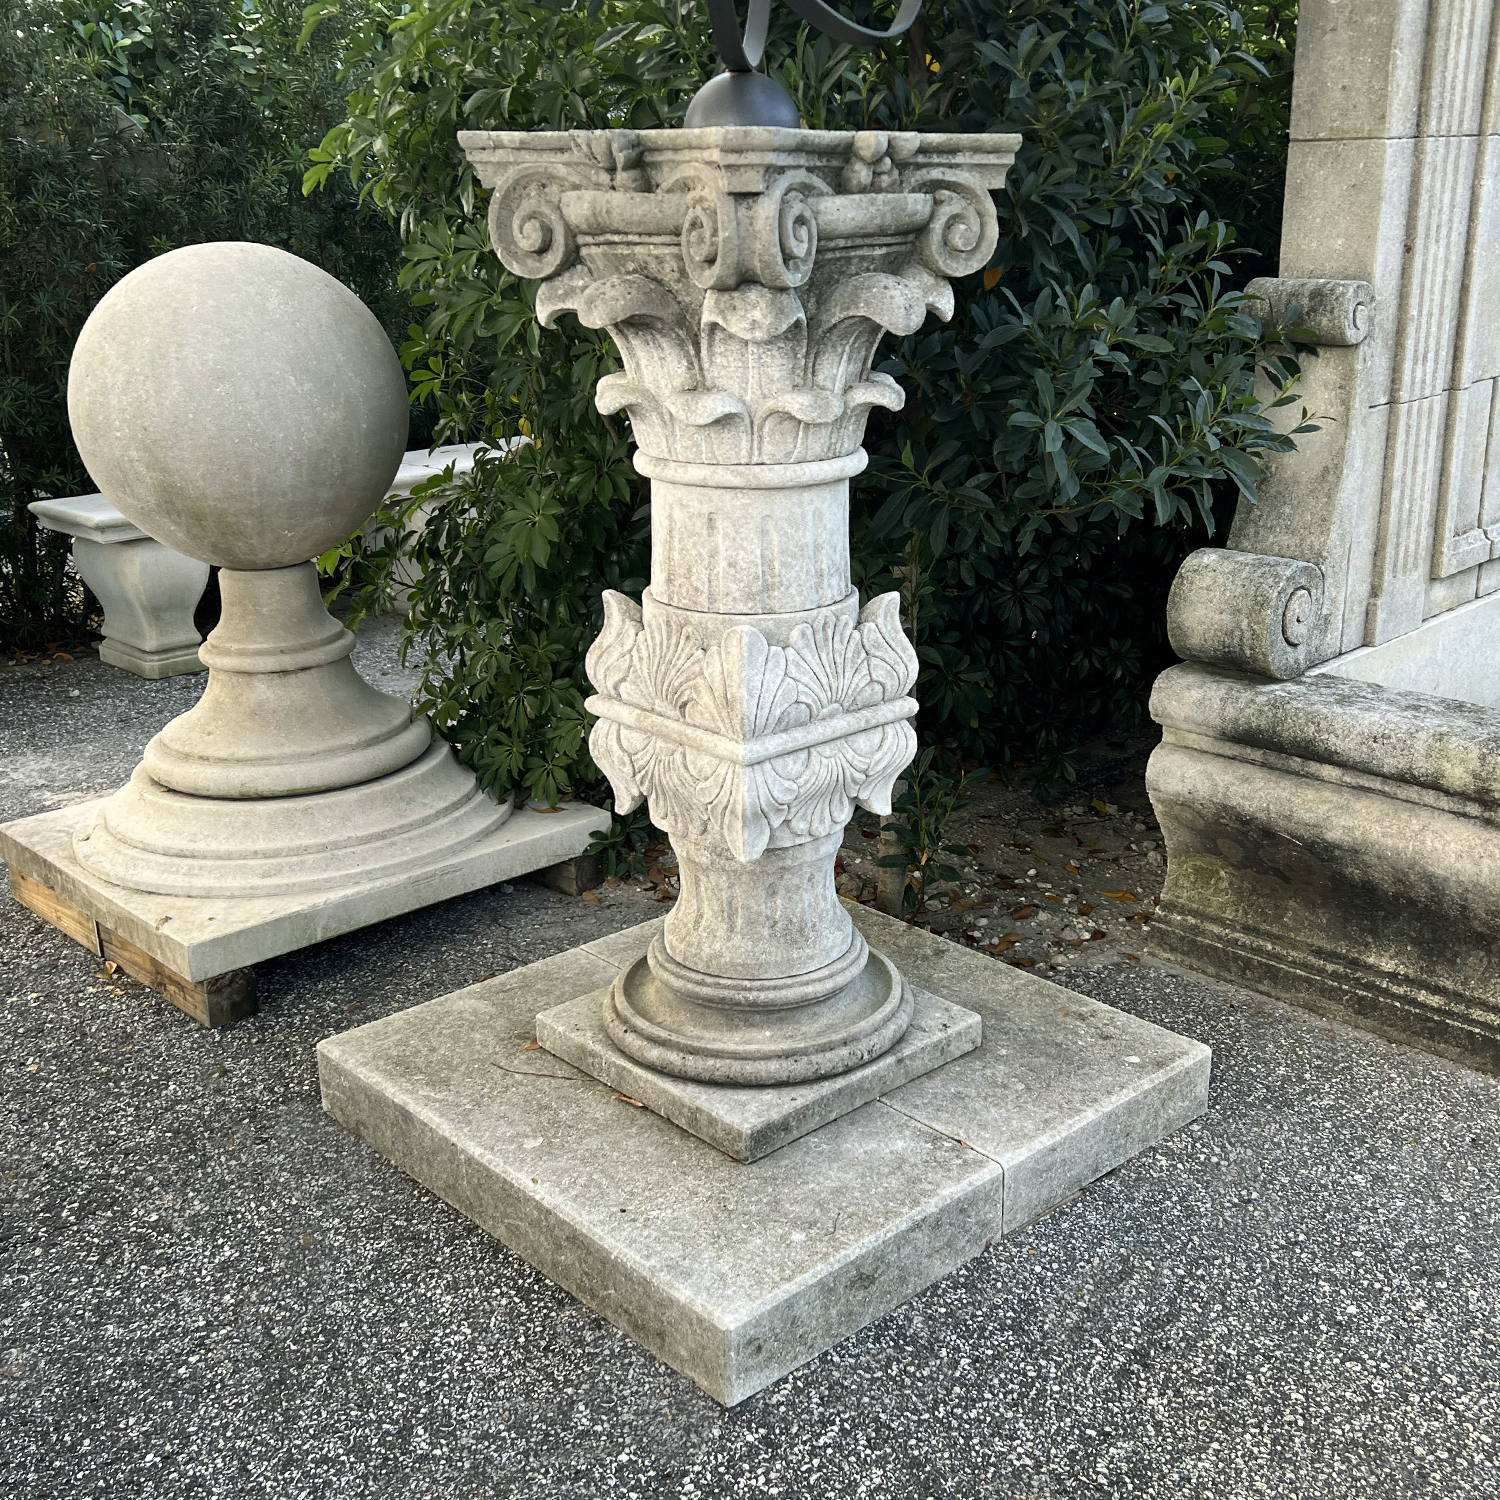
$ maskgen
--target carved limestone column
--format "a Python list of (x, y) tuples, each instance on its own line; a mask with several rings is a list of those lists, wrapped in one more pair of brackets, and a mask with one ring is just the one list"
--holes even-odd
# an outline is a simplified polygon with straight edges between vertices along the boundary
[(900, 1040), (912, 1017), (912, 993), (891, 961), (868, 948), (835, 895), (833, 868), (843, 828), (857, 806), (888, 813), (892, 784), (913, 755), (917, 659), (901, 628), (896, 593), (860, 605), (849, 571), (848, 480), (867, 464), (860, 444), (870, 407), (901, 408), (902, 389), (869, 367), (883, 333), (912, 334), (930, 313), (952, 315), (950, 278), (980, 270), (994, 251), (998, 224), (989, 192), (1002, 184), (1018, 138), (739, 127), (641, 132), (465, 133), (460, 139), (491, 195), (489, 222), (496, 253), (514, 274), (541, 281), (536, 309), (546, 323), (565, 311), (611, 334), (625, 367), (598, 384), (600, 411), (628, 411), (652, 497), (652, 579), (640, 603), (606, 591), (604, 629), (589, 654), (593, 756), (611, 780), (619, 812), (648, 802), (679, 856), (682, 893), (647, 956), (624, 972), (606, 1000), (605, 1026), (616, 1045), (643, 1064), (680, 1077), (738, 1084), (791, 1083), (837, 1075), (878, 1057)]

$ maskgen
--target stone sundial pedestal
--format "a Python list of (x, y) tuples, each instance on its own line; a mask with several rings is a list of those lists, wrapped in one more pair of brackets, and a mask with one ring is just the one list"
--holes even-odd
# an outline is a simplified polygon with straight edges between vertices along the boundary
[(855, 808), (888, 813), (893, 783), (914, 755), (917, 663), (894, 593), (861, 601), (849, 574), (849, 482), (867, 463), (861, 443), (870, 408), (901, 409), (902, 388), (871, 367), (880, 339), (953, 314), (952, 279), (986, 267), (998, 242), (995, 205), (1018, 138), (735, 126), (643, 132), (468, 133), (459, 137), (489, 194), (490, 238), (512, 273), (538, 282), (537, 315), (608, 330), (624, 367), (598, 384), (600, 411), (628, 413), (652, 499), (652, 579), (640, 602), (606, 591), (603, 629), (588, 655), (593, 757), (610, 779), (619, 812), (645, 803), (677, 853), (682, 892), (667, 918), (325, 1042), (319, 1052), (325, 1107), (394, 1160), (727, 1403), (739, 1400), (1058, 1202), (1203, 1109), (1208, 1050), (837, 898), (836, 853)]
[(313, 557), (357, 531), (392, 484), (407, 438), (406, 382), (382, 327), (351, 291), (309, 263), (265, 245), (227, 243), (193, 246), (150, 261), (109, 291), (80, 333), (69, 375), (69, 406), (76, 444), (94, 479), (134, 524), (183, 555), (220, 566), (221, 620), (199, 650), (210, 675), (200, 701), (153, 737), (128, 784), (110, 797), (6, 825), (0, 838), (17, 896), (210, 1024), (253, 1008), (246, 971), (254, 962), (579, 853), (605, 818), (592, 807), (529, 815), (489, 799), (406, 701), (369, 686), (351, 664), (354, 638), (324, 607)]

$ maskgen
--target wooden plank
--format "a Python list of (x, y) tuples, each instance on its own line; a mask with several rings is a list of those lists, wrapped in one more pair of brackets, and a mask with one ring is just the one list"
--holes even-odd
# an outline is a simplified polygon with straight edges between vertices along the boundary
[(44, 884), (13, 869), (9, 873), (10, 888), (15, 899), (100, 958), (114, 962), (132, 978), (160, 994), (204, 1026), (213, 1027), (244, 1019), (258, 1011), (254, 970), (246, 967), (200, 981), (187, 979), (125, 939), (103, 927)]
[(598, 855), (581, 855), (535, 871), (530, 879), (568, 895), (578, 896), (601, 885), (603, 881), (602, 862)]
[(162, 995), (202, 1025), (216, 1027), (247, 1018), (257, 1012), (255, 973), (252, 968), (243, 968), (199, 981), (190, 980), (176, 973), (146, 952), (108, 929), (100, 926), (101, 957), (115, 962), (133, 978)]
[(93, 918), (61, 897), (46, 885), (11, 868), (9, 875), (10, 890), (15, 899), (97, 956), (103, 956), (98, 927)]

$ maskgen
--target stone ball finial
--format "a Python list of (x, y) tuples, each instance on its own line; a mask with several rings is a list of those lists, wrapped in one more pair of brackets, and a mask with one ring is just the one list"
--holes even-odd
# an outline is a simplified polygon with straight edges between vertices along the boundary
[(79, 334), (69, 371), (68, 406), (75, 442), (92, 479), (121, 512), (156, 539), (193, 558), (237, 570), (277, 569), (304, 562), (345, 541), (369, 516), (389, 489), (407, 443), (408, 401), (403, 370), (379, 321), (351, 290), (317, 267), (280, 249), (255, 243), (225, 242), (189, 246), (165, 254), (132, 271), (102, 298)]

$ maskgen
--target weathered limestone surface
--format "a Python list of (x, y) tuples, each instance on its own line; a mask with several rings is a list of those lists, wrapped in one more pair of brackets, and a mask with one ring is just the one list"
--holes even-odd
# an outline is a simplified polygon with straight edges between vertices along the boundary
[(1169, 840), (1168, 880), (1151, 935), (1151, 953), (1344, 1016), (1359, 1025), (1500, 1071), (1500, 712), (1322, 675), (1279, 684), (1258, 684), (1212, 669), (1183, 664), (1159, 678), (1151, 705), (1165, 736), (1148, 769), (1148, 787)]
[(275, 891), (277, 880), (267, 879), (256, 894), (230, 897), (133, 889), (104, 880), (75, 857), (76, 836), (101, 814), (107, 799), (98, 799), (0, 825), (0, 856), (10, 868), (45, 884), (71, 904), (183, 977), (196, 981), (224, 974), (577, 856), (611, 822), (608, 812), (585, 804), (564, 804), (555, 812), (523, 807), (489, 833), (455, 851), (412, 839), (403, 862), (370, 876), (338, 865), (339, 849), (329, 848), (327, 875), (289, 891)]
[(602, 1010), (613, 1046), (646, 1068), (707, 1084), (790, 1086), (850, 1073), (895, 1048), (912, 1023), (914, 996), (897, 969), (855, 930), (834, 893), (833, 866), (841, 834), (856, 806), (887, 814), (894, 780), (914, 753), (916, 657), (901, 628), (899, 594), (860, 603), (849, 570), (848, 482), (867, 462), (860, 445), (869, 409), (901, 407), (902, 389), (870, 366), (882, 335), (914, 333), (930, 313), (952, 315), (950, 279), (984, 267), (998, 240), (991, 190), (1003, 184), (1017, 138), (740, 127), (637, 132), (465, 133), (460, 140), (490, 193), (491, 241), (511, 272), (540, 281), (536, 311), (545, 322), (565, 311), (612, 336), (625, 367), (597, 388), (602, 412), (629, 411), (640, 471), (652, 480), (652, 576), (641, 602), (606, 591), (604, 629), (589, 654), (593, 757), (610, 778), (620, 812), (649, 801), (653, 820), (670, 834), (681, 872), (681, 895), (650, 951), (621, 974)]
[(1500, 373), (1500, 28), (1494, 0), (1388, 0), (1356, 8), (1330, 0), (1306, 0), (1300, 18), (1280, 278), (1252, 284), (1278, 316), (1295, 307), (1318, 345), (1286, 421), (1305, 408), (1326, 420), (1293, 454), (1273, 456), (1257, 505), (1240, 504), (1227, 550), (1201, 550), (1183, 565), (1168, 611), (1178, 654), (1212, 671), (1177, 667), (1160, 679), (1152, 707), (1166, 734), (1148, 777), (1168, 847), (1168, 877), (1151, 951), (1494, 1067), (1500, 1024), (1500, 831), (1494, 815), (1495, 722), (1480, 709), (1500, 707), (1500, 469), (1495, 414)]
[[(980, 1019), (972, 1012), (921, 990), (914, 990), (913, 1020), (901, 1040), (873, 1061), (837, 1076), (800, 1083), (755, 1087), (701, 1082), (674, 1077), (645, 1066), (616, 1047), (603, 1024), (608, 988), (542, 1012), (535, 1019), (540, 1045), (602, 1082), (636, 1099), (736, 1160), (753, 1161), (978, 1046), (981, 1039)], [(643, 934), (630, 962), (645, 958), (648, 946)]]
[(1201, 1113), (1206, 1103), (1208, 1048), (863, 908), (852, 917), (869, 943), (894, 956), (918, 989), (944, 995), (982, 1020), (983, 1045), (747, 1166), (529, 1043), (535, 1014), (607, 987), (652, 942), (653, 922), (329, 1039), (318, 1047), (323, 1104), (341, 1123), (725, 1404), (736, 1403), (877, 1317)]
[(209, 565), (165, 547), (127, 519), (103, 494), (31, 502), (29, 508), (42, 526), (71, 536), (74, 566), (105, 610), (99, 656), (105, 662), (151, 680), (205, 670), (197, 654), (200, 640), (193, 615), (209, 578)]

